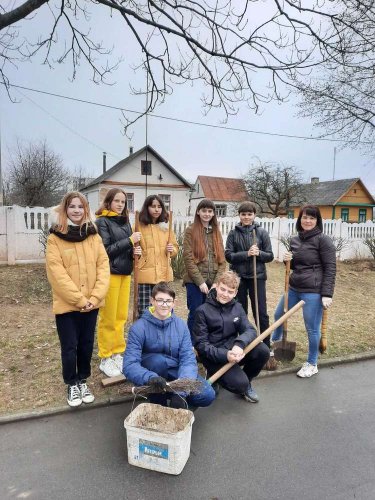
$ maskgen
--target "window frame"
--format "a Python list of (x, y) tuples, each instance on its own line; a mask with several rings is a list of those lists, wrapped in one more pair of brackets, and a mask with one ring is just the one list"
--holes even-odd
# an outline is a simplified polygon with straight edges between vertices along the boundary
[[(172, 198), (171, 194), (167, 194), (163, 193), (164, 194), (158, 194), (158, 195), (161, 199), (162, 200), (167, 211), (168, 213), (171, 209), (171, 204)], [(165, 197), (168, 197), (169, 199), (167, 202), (165, 199)]]
[(344, 222), (348, 222), (349, 220), (349, 208), (341, 208), (341, 220)]

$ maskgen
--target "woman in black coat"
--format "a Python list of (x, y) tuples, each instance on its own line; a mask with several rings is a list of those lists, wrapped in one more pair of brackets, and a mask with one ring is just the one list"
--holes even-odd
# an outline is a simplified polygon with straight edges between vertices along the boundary
[[(305, 303), (303, 310), (304, 323), (308, 336), (309, 349), (307, 361), (297, 373), (299, 377), (310, 377), (318, 372), (317, 364), (319, 343), (321, 333), (320, 328), (323, 310), (331, 306), (335, 283), (336, 269), (336, 251), (331, 239), (323, 233), (323, 226), (321, 214), (318, 207), (311, 205), (307, 205), (301, 208), (296, 225), (298, 235), (291, 239), (290, 252), (285, 252), (284, 261), (291, 261), (291, 267), (292, 271), (289, 281), (288, 308), (292, 307), (302, 299)], [(283, 315), (284, 303), (284, 298), (282, 297), (275, 311), (275, 321)], [(282, 336), (282, 325), (273, 332), (272, 341), (280, 340)]]
[(139, 255), (141, 251), (140, 247), (132, 247), (141, 239), (141, 235), (138, 231), (133, 233), (129, 221), (126, 194), (120, 189), (112, 188), (107, 193), (101, 206), (96, 213), (97, 217), (96, 224), (110, 261), (110, 284), (104, 307), (100, 308), (98, 327), (98, 354), (101, 359), (100, 370), (109, 377), (120, 375), (123, 367), (123, 352), (125, 351), (124, 326), (127, 320), (130, 294), (131, 275), (133, 268), (133, 252)]

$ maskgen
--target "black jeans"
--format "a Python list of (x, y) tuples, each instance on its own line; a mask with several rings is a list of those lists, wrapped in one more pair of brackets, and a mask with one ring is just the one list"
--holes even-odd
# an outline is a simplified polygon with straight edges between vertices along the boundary
[(80, 381), (88, 378), (91, 373), (91, 360), (93, 349), (95, 328), (98, 312), (97, 308), (87, 313), (72, 312), (56, 315), (56, 322), (61, 348), (62, 370), (63, 379), (66, 384), (73, 385)]
[[(250, 297), (251, 307), (255, 323), (256, 325), (255, 291), (253, 278), (245, 278), (241, 277), (239, 287), (236, 298), (241, 304), (247, 315), (248, 313), (248, 296)], [(258, 303), (259, 313), (260, 333), (264, 332), (269, 326), (269, 317), (267, 313), (266, 286), (266, 280), (257, 279), (257, 283)], [(270, 336), (267, 336), (264, 342), (270, 348)]]
[[(236, 364), (225, 373), (218, 381), (224, 388), (231, 392), (238, 394), (244, 394), (250, 383), (260, 372), (264, 365), (269, 360), (269, 348), (262, 342), (261, 342), (243, 358), (239, 364)], [(201, 361), (206, 368), (209, 376), (213, 374), (223, 366), (223, 364), (214, 363), (207, 359), (201, 357)], [(243, 370), (239, 367), (243, 365)]]

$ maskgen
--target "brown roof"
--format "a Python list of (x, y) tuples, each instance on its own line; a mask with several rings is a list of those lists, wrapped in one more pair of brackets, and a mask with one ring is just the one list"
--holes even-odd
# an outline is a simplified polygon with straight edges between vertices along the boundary
[(230, 201), (237, 202), (249, 200), (249, 196), (246, 190), (245, 185), (242, 179), (207, 176), (198, 176), (197, 182), (199, 181), (200, 184), (205, 197), (215, 201)]

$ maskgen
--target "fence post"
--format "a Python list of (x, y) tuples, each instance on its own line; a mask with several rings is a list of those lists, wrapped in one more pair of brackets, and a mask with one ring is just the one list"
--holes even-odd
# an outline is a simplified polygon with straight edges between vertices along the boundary
[(8, 265), (15, 265), (16, 261), (16, 226), (15, 211), (13, 206), (8, 206), (6, 213), (6, 226), (7, 236), (6, 240), (7, 250), (7, 259)]

